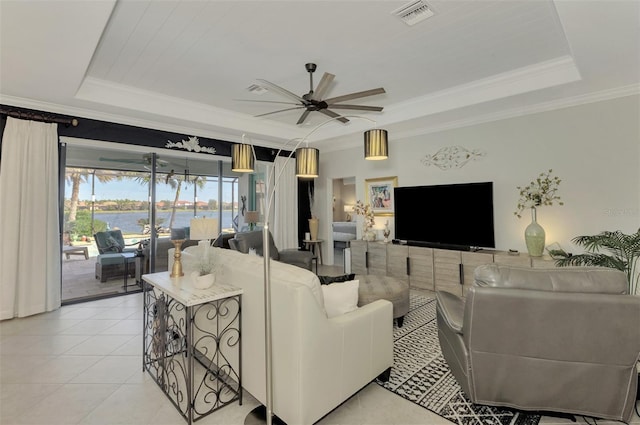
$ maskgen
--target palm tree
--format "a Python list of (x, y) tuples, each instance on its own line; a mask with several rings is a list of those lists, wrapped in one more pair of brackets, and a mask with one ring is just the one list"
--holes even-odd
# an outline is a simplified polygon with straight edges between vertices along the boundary
[(188, 175), (180, 175), (169, 173), (165, 179), (165, 183), (169, 185), (175, 191), (175, 195), (174, 200), (172, 206), (171, 214), (169, 224), (169, 228), (173, 228), (175, 220), (176, 214), (177, 204), (179, 200), (180, 195), (183, 184), (187, 186), (190, 184), (195, 184), (198, 188), (202, 189), (205, 185), (206, 181), (204, 177), (200, 176), (194, 176), (190, 181)]
[(91, 175), (91, 170), (86, 169), (72, 168), (66, 168), (65, 179), (68, 184), (71, 184), (72, 188), (70, 200), (70, 206), (69, 210), (68, 221), (75, 221), (76, 219), (80, 185), (84, 182), (88, 182), (88, 176)]
[(76, 221), (77, 210), (79, 199), (79, 191), (81, 183), (89, 182), (89, 176), (95, 176), (102, 183), (108, 182), (118, 177), (117, 172), (113, 171), (102, 170), (98, 171), (94, 169), (76, 168), (70, 168), (66, 168), (65, 179), (67, 183), (71, 184), (72, 188), (71, 192), (69, 214), (67, 220), (71, 222)]
[[(577, 255), (570, 255), (562, 250), (553, 250), (549, 253), (556, 261), (556, 266), (596, 266), (613, 268), (626, 272), (629, 289), (629, 294), (636, 294), (640, 278), (640, 274), (638, 269), (640, 260), (640, 228), (636, 233), (628, 235), (620, 231), (604, 231), (594, 236), (578, 236), (571, 240), (576, 244), (583, 246), (588, 253)], [(609, 251), (610, 255), (599, 252), (601, 250)]]

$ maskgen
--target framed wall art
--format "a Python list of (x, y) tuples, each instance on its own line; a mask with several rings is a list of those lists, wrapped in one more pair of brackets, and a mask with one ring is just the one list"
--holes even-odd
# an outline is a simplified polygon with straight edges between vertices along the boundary
[(394, 216), (394, 192), (393, 188), (397, 186), (397, 176), (385, 177), (365, 180), (365, 203), (371, 206), (371, 208), (375, 215), (382, 216)]

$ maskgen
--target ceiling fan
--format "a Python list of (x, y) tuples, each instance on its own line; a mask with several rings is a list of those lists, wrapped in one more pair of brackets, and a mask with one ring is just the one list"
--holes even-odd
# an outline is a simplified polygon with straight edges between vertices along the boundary
[[(100, 161), (111, 162), (127, 163), (134, 164), (140, 164), (146, 167), (151, 166), (152, 160), (152, 154), (144, 154), (141, 159), (121, 158), (112, 158), (100, 157), (99, 159)], [(158, 167), (166, 167), (170, 162), (157, 158), (156, 163)]]
[[(350, 122), (348, 119), (333, 111), (333, 109), (343, 109), (380, 112), (384, 107), (348, 104), (340, 103), (342, 102), (374, 95), (386, 93), (382, 87), (325, 99), (323, 98), (336, 75), (325, 72), (315, 90), (313, 86), (313, 74), (318, 66), (313, 63), (308, 63), (304, 66), (309, 74), (310, 82), (310, 91), (302, 96), (296, 95), (288, 90), (266, 80), (258, 79), (258, 81), (276, 93), (295, 101), (297, 103), (287, 103), (297, 106), (261, 114), (255, 116), (259, 117), (292, 110), (299, 109), (304, 109), (304, 111), (298, 120), (296, 124), (302, 124), (311, 112), (317, 111), (344, 123)], [(284, 102), (279, 102), (263, 101), (270, 103), (286, 103)]]

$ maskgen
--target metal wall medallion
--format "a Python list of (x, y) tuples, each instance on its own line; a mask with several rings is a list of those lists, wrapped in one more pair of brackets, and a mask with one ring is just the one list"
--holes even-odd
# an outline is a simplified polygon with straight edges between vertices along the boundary
[(433, 165), (443, 170), (447, 170), (453, 168), (460, 168), (467, 164), (470, 160), (475, 160), (486, 155), (486, 153), (479, 149), (469, 150), (461, 146), (448, 146), (440, 149), (433, 155), (426, 155), (421, 161), (425, 166), (429, 166)]
[(189, 140), (184, 140), (177, 142), (173, 142), (169, 140), (165, 146), (167, 148), (171, 148), (184, 149), (191, 152), (198, 152), (196, 153), (205, 152), (213, 154), (216, 154), (216, 149), (212, 147), (208, 147), (200, 146), (199, 140), (196, 136), (192, 136), (187, 139)]

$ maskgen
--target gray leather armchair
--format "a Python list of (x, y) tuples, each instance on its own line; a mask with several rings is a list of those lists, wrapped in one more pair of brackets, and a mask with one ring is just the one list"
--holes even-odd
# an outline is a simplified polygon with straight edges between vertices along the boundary
[[(288, 249), (278, 250), (273, 240), (271, 233), (269, 233), (270, 255), (271, 259), (294, 265), (310, 270), (312, 269), (312, 262), (313, 254), (308, 251), (301, 251), (297, 249)], [(263, 230), (256, 231), (240, 232), (235, 234), (234, 238), (228, 240), (230, 248), (247, 254), (251, 248), (255, 249), (257, 254), (263, 256)]]
[(473, 403), (509, 407), (522, 410), (558, 412), (629, 422), (633, 414), (638, 380), (636, 365), (640, 355), (640, 297), (626, 295), (627, 285), (625, 273), (612, 269), (585, 267), (537, 269), (488, 264), (476, 268), (474, 282), (465, 299), (444, 291), (437, 291), (437, 320), (439, 340), (443, 354), (460, 386)]

